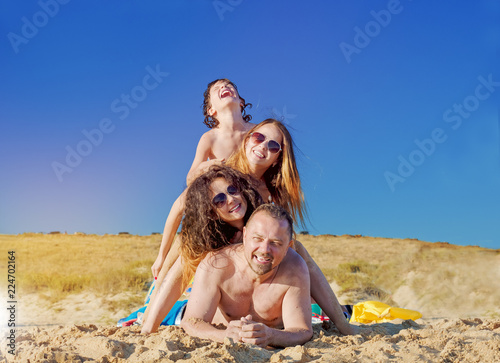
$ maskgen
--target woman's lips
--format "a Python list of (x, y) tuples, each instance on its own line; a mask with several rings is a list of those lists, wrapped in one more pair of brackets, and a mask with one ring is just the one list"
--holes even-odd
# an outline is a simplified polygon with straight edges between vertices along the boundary
[(231, 213), (239, 211), (241, 208), (241, 203), (238, 204), (234, 207), (229, 210), (229, 213)]
[(261, 159), (265, 158), (265, 157), (262, 153), (257, 150), (254, 150), (253, 152), (257, 157)]

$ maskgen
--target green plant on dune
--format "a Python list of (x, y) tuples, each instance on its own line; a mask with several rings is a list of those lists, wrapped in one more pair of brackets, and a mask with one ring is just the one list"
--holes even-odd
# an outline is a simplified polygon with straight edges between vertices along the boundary
[(347, 299), (346, 303), (355, 303), (360, 300), (367, 300), (372, 299), (384, 302), (391, 303), (390, 294), (380, 287), (379, 278), (380, 265), (371, 264), (363, 260), (357, 260), (351, 262), (339, 264), (336, 268), (330, 270), (329, 275), (339, 285), (341, 289), (340, 293), (346, 295)]
[(333, 271), (333, 278), (340, 286), (343, 290), (347, 290), (355, 288), (361, 286), (372, 285), (375, 278), (374, 274), (377, 270), (377, 266), (362, 260), (358, 260), (356, 261), (339, 264)]

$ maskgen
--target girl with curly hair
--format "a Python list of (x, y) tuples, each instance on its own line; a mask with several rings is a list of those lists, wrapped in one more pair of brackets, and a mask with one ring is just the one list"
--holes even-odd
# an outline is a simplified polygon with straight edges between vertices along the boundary
[(172, 266), (158, 290), (157, 295), (151, 299), (151, 309), (145, 317), (142, 332), (147, 333), (155, 331), (161, 323), (168, 325), (173, 325), (182, 312), (185, 304), (177, 301), (183, 291), (193, 277), (198, 265), (209, 252), (213, 252), (230, 244), (241, 242), (243, 227), (254, 210), (263, 202), (259, 193), (254, 187), (252, 181), (243, 174), (229, 167), (215, 165), (210, 167), (208, 171), (194, 180), (187, 190), (185, 204), (185, 211), (180, 238), (180, 249), (181, 255)]
[(243, 174), (227, 166), (212, 166), (206, 173), (198, 177), (189, 187), (186, 195), (185, 212), (181, 233), (180, 246), (183, 265), (183, 285), (187, 284), (194, 274), (197, 266), (209, 252), (213, 252), (226, 246), (241, 241), (241, 232), (248, 219), (255, 209), (263, 202), (259, 193), (254, 187), (251, 181)]

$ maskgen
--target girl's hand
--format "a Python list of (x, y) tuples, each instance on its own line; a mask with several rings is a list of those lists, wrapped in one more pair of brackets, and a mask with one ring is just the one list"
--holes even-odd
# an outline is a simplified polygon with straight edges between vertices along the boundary
[(164, 258), (160, 255), (159, 254), (151, 268), (152, 273), (155, 280), (156, 280), (161, 270), (164, 260)]

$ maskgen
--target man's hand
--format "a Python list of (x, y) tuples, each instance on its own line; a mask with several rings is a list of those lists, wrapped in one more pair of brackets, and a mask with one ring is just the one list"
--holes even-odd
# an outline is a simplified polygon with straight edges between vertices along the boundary
[(240, 320), (232, 320), (234, 321), (230, 321), (228, 327), (227, 325), (226, 333), (226, 337), (228, 337), (234, 340), (235, 341), (242, 341), (240, 333), (241, 333), (242, 321)]
[(240, 335), (240, 340), (244, 342), (256, 345), (264, 348), (268, 346), (272, 335), (272, 329), (264, 324), (252, 321), (252, 315), (248, 315), (244, 318), (241, 318), (241, 323), (242, 323)]

